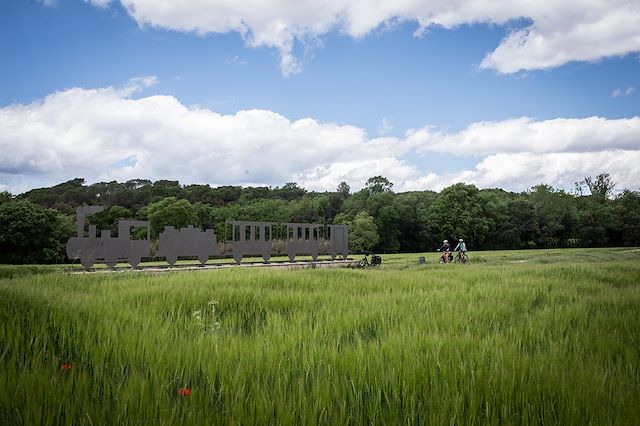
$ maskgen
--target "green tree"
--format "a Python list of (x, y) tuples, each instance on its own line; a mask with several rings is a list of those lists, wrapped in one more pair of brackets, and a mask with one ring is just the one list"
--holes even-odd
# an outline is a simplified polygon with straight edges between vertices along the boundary
[(101, 230), (110, 229), (115, 237), (118, 227), (118, 220), (129, 219), (133, 217), (132, 212), (128, 209), (121, 206), (112, 206), (99, 213), (92, 215), (89, 219), (90, 223), (95, 224), (97, 229)]
[(417, 192), (401, 193), (396, 195), (394, 203), (398, 203), (397, 208), (400, 214), (399, 224), (398, 222), (400, 250), (404, 252), (419, 252), (431, 250), (434, 239), (429, 230), (427, 215), (429, 207), (439, 195), (432, 191)]
[(75, 232), (72, 219), (54, 210), (41, 207), (26, 200), (19, 200), (0, 204), (0, 263), (46, 263), (61, 262), (65, 260), (65, 246), (68, 239)]
[(235, 207), (237, 207), (236, 214), (231, 217), (231, 219), (238, 220), (263, 221), (274, 222), (285, 222), (289, 219), (291, 212), (290, 202), (280, 199), (257, 199), (246, 203), (237, 204)]
[(615, 184), (612, 179), (608, 173), (602, 173), (594, 179), (590, 177), (585, 177), (584, 181), (586, 185), (589, 189), (592, 196), (600, 201), (603, 201), (611, 197), (613, 193), (613, 189), (615, 188)]
[(196, 226), (197, 226), (203, 229), (215, 229), (216, 223), (213, 218), (213, 213), (214, 207), (201, 202), (197, 202), (193, 204), (198, 220)]
[(304, 189), (299, 187), (296, 183), (292, 182), (288, 182), (281, 188), (275, 188), (274, 191), (278, 197), (288, 201), (298, 199), (304, 196), (308, 192)]
[(393, 184), (386, 178), (382, 176), (376, 176), (368, 179), (366, 185), (367, 190), (370, 194), (386, 192), (392, 192), (393, 188)]
[(200, 185), (195, 184), (189, 185), (183, 187), (186, 199), (193, 204), (197, 203), (214, 204), (218, 201), (212, 188), (208, 185)]
[(349, 240), (352, 251), (357, 252), (368, 251), (375, 247), (379, 240), (379, 237), (376, 224), (373, 217), (363, 210), (357, 214), (354, 219), (349, 225)]
[(51, 208), (55, 205), (71, 204), (72, 208), (85, 203), (90, 204), (95, 200), (95, 196), (84, 184), (84, 179), (77, 178), (69, 181), (64, 182), (49, 188), (42, 188), (34, 189), (18, 196), (17, 199), (26, 199), (33, 203), (47, 208)]
[(291, 211), (289, 220), (292, 222), (305, 223), (312, 223), (324, 221), (324, 211), (327, 204), (328, 206), (328, 199), (324, 199), (321, 201), (315, 197), (308, 195), (297, 200), (291, 202), (290, 207)]
[(586, 197), (580, 197), (577, 201), (578, 206), (577, 221), (577, 229), (576, 236), (581, 246), (597, 247), (620, 244), (620, 235), (619, 231), (622, 227), (622, 223), (620, 219), (615, 213), (614, 204), (599, 196), (590, 195)]
[(396, 252), (400, 249), (398, 224), (399, 225), (401, 213), (399, 210), (401, 206), (395, 203), (395, 194), (387, 191), (372, 192), (366, 200), (366, 210), (374, 219), (379, 236), (379, 242), (375, 247), (378, 252)]
[(479, 192), (484, 212), (484, 217), (491, 232), (487, 232), (483, 245), (484, 248), (503, 248), (509, 244), (507, 236), (508, 222), (508, 212), (509, 194), (500, 189), (484, 189)]
[(157, 180), (151, 187), (151, 194), (154, 200), (160, 200), (164, 198), (172, 197), (179, 198), (184, 198), (185, 194), (183, 189), (178, 181), (162, 180)]
[(334, 224), (350, 224), (353, 220), (354, 216), (351, 216), (350, 214), (343, 212), (337, 214), (334, 218), (332, 222)]
[(0, 204), (4, 204), (4, 203), (12, 201), (13, 197), (12, 194), (7, 191), (3, 191), (1, 192), (0, 193)]
[(344, 181), (342, 181), (338, 186), (336, 190), (336, 191), (343, 199), (348, 197), (350, 193), (350, 186)]
[(324, 208), (324, 222), (328, 223), (332, 223), (335, 216), (341, 212), (343, 207), (344, 201), (345, 200), (341, 194), (335, 192), (333, 193), (329, 193), (324, 197), (327, 197), (327, 204)]
[(150, 204), (146, 210), (146, 214), (151, 226), (151, 233), (156, 239), (165, 226), (173, 226), (177, 228), (184, 227), (191, 225), (196, 225), (198, 222), (198, 215), (195, 207), (185, 199), (176, 199), (176, 197), (168, 197), (154, 203)]
[(566, 246), (568, 240), (574, 236), (575, 232), (574, 228), (577, 220), (577, 211), (575, 202), (575, 198), (561, 190), (558, 191), (549, 185), (541, 184), (533, 187), (528, 194), (528, 199), (533, 203), (538, 233), (535, 239), (536, 246), (541, 247), (559, 247)]
[(479, 189), (473, 185), (467, 185), (460, 182), (442, 190), (439, 196), (429, 208), (427, 215), (432, 235), (439, 241), (446, 239), (461, 238), (465, 239), (468, 248), (475, 247), (482, 247), (490, 228), (490, 223), (485, 216), (485, 208), (483, 204), (483, 200), (479, 195)]
[(507, 222), (500, 240), (504, 241), (507, 248), (524, 248), (537, 239), (538, 229), (536, 218), (534, 204), (524, 196), (519, 196), (507, 203)]
[(238, 201), (242, 203), (249, 202), (258, 199), (267, 199), (276, 198), (275, 193), (271, 188), (267, 187), (247, 187), (242, 189), (242, 194)]
[(616, 245), (621, 244), (628, 246), (640, 246), (640, 192), (636, 191), (624, 190), (615, 200), (615, 216), (618, 217), (621, 223), (621, 237), (615, 241)]
[(221, 202), (215, 203), (222, 205), (238, 201), (241, 196), (243, 191), (241, 187), (237, 186), (219, 186), (221, 187), (214, 188), (213, 191), (215, 198)]

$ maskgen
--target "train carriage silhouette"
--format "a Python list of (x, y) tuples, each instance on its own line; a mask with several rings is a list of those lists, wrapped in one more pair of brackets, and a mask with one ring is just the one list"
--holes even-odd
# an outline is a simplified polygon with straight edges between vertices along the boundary
[(317, 261), (320, 248), (320, 225), (316, 224), (290, 223), (283, 223), (283, 229), (284, 233), (283, 236), (286, 241), (286, 248), (289, 259), (293, 262), (296, 256), (304, 254), (311, 255), (313, 261)]
[[(317, 261), (322, 244), (328, 245), (328, 251), (333, 261), (339, 253), (345, 259), (348, 254), (348, 229), (346, 225), (330, 225), (324, 226), (319, 224), (260, 222), (254, 221), (238, 221), (232, 220), (225, 223), (231, 226), (231, 249), (234, 260), (239, 264), (245, 256), (261, 256), (267, 264), (273, 253), (272, 242), (280, 237), (286, 244), (285, 251), (291, 262), (298, 255), (310, 255), (313, 261)], [(88, 270), (99, 260), (113, 269), (118, 262), (128, 262), (133, 268), (137, 267), (142, 258), (151, 256), (150, 226), (148, 221), (132, 220), (118, 220), (118, 235), (113, 237), (110, 230), (101, 230), (99, 236), (96, 226), (88, 223), (87, 216), (104, 211), (102, 206), (83, 206), (76, 209), (77, 223), (77, 235), (69, 239), (66, 246), (67, 256), (71, 259), (79, 259), (83, 267)], [(179, 229), (168, 225), (159, 236), (157, 257), (165, 257), (166, 262), (173, 266), (180, 257), (197, 257), (201, 264), (205, 264), (211, 256), (221, 256), (214, 229), (203, 230), (190, 225)], [(146, 239), (133, 239), (131, 233), (132, 228), (146, 228)], [(88, 232), (84, 231), (88, 224)]]
[(339, 253), (343, 259), (346, 259), (348, 255), (348, 226), (340, 224), (334, 224), (332, 225), (327, 225), (328, 238), (329, 244), (329, 254), (334, 261)]
[[(69, 239), (66, 246), (67, 256), (71, 259), (79, 259), (83, 267), (88, 270), (96, 261), (101, 260), (111, 269), (119, 262), (128, 262), (134, 268), (138, 265), (143, 257), (149, 257), (151, 248), (149, 221), (122, 220), (118, 221), (118, 237), (111, 237), (111, 230), (101, 230), (98, 237), (96, 226), (89, 224), (87, 237), (85, 232), (86, 215), (98, 213), (104, 210), (102, 206), (84, 206), (76, 208), (77, 222), (77, 236)], [(136, 227), (146, 228), (146, 239), (139, 240), (131, 239), (131, 229)]]
[(179, 257), (197, 257), (201, 264), (205, 264), (210, 256), (216, 256), (220, 254), (217, 244), (217, 239), (213, 229), (202, 230), (190, 225), (186, 228), (177, 229), (172, 226), (167, 226), (159, 236), (157, 257), (164, 257), (169, 264), (173, 266)]
[(269, 260), (272, 253), (272, 239), (277, 233), (276, 223), (270, 222), (240, 221), (227, 221), (226, 223), (231, 226), (231, 240), (233, 257), (238, 265), (244, 256), (250, 255), (261, 256), (266, 264)]

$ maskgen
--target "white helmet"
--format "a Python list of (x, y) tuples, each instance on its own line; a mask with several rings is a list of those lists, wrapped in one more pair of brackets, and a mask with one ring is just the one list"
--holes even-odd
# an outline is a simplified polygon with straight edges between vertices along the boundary
[(459, 240), (459, 242), (463, 242), (464, 241), (461, 237)]
[(445, 239), (443, 242), (443, 243), (447, 243), (449, 241)]

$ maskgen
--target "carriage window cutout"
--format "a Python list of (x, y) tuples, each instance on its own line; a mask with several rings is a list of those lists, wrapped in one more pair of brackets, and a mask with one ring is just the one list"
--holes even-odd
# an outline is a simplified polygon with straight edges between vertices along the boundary
[(148, 231), (146, 227), (139, 226), (135, 226), (130, 228), (130, 239), (133, 240), (146, 240), (147, 238), (147, 231)]

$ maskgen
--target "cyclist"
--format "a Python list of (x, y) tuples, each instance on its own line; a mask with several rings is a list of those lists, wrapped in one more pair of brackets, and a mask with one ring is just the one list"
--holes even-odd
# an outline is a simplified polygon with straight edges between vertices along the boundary
[(467, 255), (466, 254), (467, 250), (466, 245), (463, 239), (461, 238), (460, 237), (459, 242), (455, 248), (454, 247), (454, 251), (458, 251), (459, 256)]
[(445, 239), (441, 248), (437, 250), (442, 252), (440, 259), (440, 263), (446, 263), (449, 261), (450, 247), (449, 241)]

